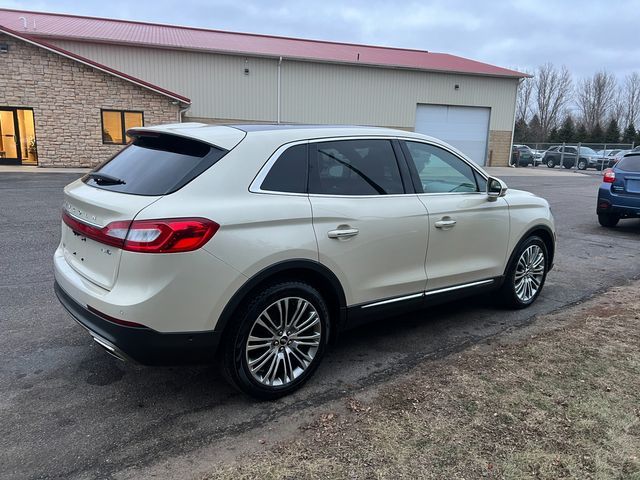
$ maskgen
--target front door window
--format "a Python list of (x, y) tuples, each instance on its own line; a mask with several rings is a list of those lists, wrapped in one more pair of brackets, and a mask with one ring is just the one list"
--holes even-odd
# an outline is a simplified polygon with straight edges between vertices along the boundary
[(28, 108), (20, 108), (0, 107), (0, 164), (14, 164), (37, 165), (37, 146), (36, 142), (34, 118), (33, 110)]

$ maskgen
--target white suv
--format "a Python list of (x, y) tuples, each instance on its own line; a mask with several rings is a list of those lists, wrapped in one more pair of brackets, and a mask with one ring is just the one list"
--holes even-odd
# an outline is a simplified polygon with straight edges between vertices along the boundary
[(492, 290), (507, 304), (518, 309), (530, 305), (539, 295), (553, 261), (555, 238), (553, 219), (547, 202), (527, 192), (510, 190), (449, 145), (424, 135), (379, 128), (268, 125), (214, 126), (188, 123), (129, 130), (133, 142), (110, 160), (65, 188), (61, 243), (54, 256), (57, 296), (73, 317), (111, 354), (150, 365), (218, 360), (230, 381), (243, 391), (260, 398), (277, 398), (298, 388), (317, 368), (329, 341), (342, 330), (398, 312)]

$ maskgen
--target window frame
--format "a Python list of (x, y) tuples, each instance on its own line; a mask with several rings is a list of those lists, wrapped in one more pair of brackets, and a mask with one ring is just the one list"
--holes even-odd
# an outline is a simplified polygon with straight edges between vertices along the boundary
[[(127, 145), (131, 142), (126, 141), (125, 115), (125, 114), (130, 113), (141, 114), (142, 118), (142, 127), (144, 127), (145, 121), (144, 115), (144, 111), (132, 110), (122, 110), (107, 108), (100, 108), (101, 130), (101, 139), (103, 145)], [(120, 113), (121, 129), (122, 136), (123, 142), (109, 142), (104, 140), (104, 112), (116, 113)], [(139, 127), (131, 127), (134, 128), (141, 128)]]
[[(307, 141), (294, 143), (284, 145), (278, 149), (273, 159), (268, 161), (268, 168), (264, 168), (264, 174), (258, 183), (258, 191), (261, 193), (270, 193), (294, 195), (307, 195), (309, 186), (309, 168), (310, 164), (309, 149), (309, 145)], [(293, 148), (302, 145), (306, 146), (305, 171), (304, 188), (304, 192), (289, 192), (278, 190), (271, 190), (263, 189), (262, 187), (273, 168), (286, 152)], [(255, 180), (259, 180), (257, 176)]]
[[(481, 169), (478, 165), (462, 156), (445, 145), (420, 139), (403, 137), (399, 139), (401, 148), (410, 171), (415, 190), (418, 195), (434, 196), (449, 195), (486, 195), (487, 191), (481, 191), (476, 174), (488, 182), (489, 177)], [(478, 191), (474, 192), (438, 192), (428, 193), (423, 191), (422, 183), (407, 146), (406, 142), (420, 143), (441, 149), (449, 153), (470, 167), (474, 175), (474, 180)]]
[[(416, 194), (413, 184), (413, 180), (403, 153), (401, 149), (398, 137), (369, 135), (351, 135), (349, 136), (335, 136), (319, 138), (295, 140), (282, 145), (270, 156), (260, 169), (252, 181), (248, 190), (252, 193), (275, 195), (286, 195), (316, 197), (357, 198), (386, 197), (394, 197), (405, 195)], [(323, 194), (309, 193), (309, 181), (311, 173), (311, 164), (312, 156), (317, 154), (317, 143), (344, 141), (349, 140), (385, 140), (390, 142), (394, 152), (404, 190), (404, 193), (383, 195), (376, 194), (364, 195), (351, 195)], [(307, 187), (305, 193), (284, 192), (264, 190), (260, 189), (262, 184), (272, 167), (283, 153), (289, 148), (301, 144), (307, 144)]]

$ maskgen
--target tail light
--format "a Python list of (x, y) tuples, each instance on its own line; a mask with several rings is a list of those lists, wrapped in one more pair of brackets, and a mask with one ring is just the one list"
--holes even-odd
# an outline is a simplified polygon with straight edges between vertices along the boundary
[(615, 179), (615, 171), (611, 169), (608, 169), (604, 171), (603, 180), (605, 183), (614, 183)]
[(118, 221), (110, 223), (104, 227), (98, 227), (86, 224), (70, 216), (67, 212), (63, 212), (63, 221), (75, 232), (101, 243), (114, 246), (128, 251), (150, 253), (173, 253), (193, 251), (201, 247), (210, 240), (219, 228), (219, 224), (210, 220), (202, 218), (183, 218), (152, 220)]

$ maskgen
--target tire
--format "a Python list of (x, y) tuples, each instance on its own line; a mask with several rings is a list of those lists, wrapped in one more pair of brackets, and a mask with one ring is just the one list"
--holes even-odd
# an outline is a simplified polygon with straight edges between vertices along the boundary
[(620, 219), (620, 215), (612, 214), (602, 213), (598, 215), (598, 220), (601, 226), (609, 228), (615, 227), (618, 223)]
[[(272, 400), (289, 394), (301, 387), (314, 373), (324, 355), (328, 341), (330, 324), (328, 308), (320, 293), (312, 286), (302, 282), (289, 281), (264, 286), (245, 307), (240, 311), (233, 324), (223, 337), (222, 366), (224, 375), (236, 388), (249, 395), (262, 400)], [(292, 330), (288, 330), (282, 323), (283, 317), (292, 323)]]
[(497, 295), (500, 303), (507, 308), (518, 309), (526, 308), (536, 300), (543, 288), (548, 271), (549, 257), (546, 245), (539, 236), (531, 236), (521, 243), (516, 252), (505, 276), (504, 282)]
[(586, 160), (582, 159), (580, 160), (579, 161), (577, 167), (580, 170), (587, 170), (588, 164), (588, 163)]
[(551, 158), (546, 161), (547, 168), (554, 168), (556, 164), (555, 165), (555, 160), (552, 158)]

